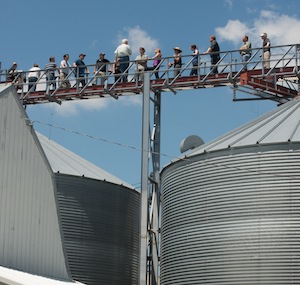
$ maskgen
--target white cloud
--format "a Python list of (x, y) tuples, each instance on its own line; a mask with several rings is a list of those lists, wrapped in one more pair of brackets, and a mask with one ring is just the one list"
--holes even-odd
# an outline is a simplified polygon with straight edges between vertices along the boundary
[(142, 105), (142, 95), (134, 95), (132, 96), (127, 96), (121, 97), (119, 100), (121, 101), (122, 99), (122, 103), (127, 106), (131, 105), (135, 105), (140, 106)]
[(82, 109), (84, 110), (95, 111), (105, 108), (109, 105), (109, 100), (111, 100), (106, 98), (103, 98), (99, 99), (92, 99), (84, 100), (68, 101), (64, 101), (61, 105), (57, 104), (55, 104), (52, 111), (61, 116), (68, 116), (75, 115), (79, 114)]
[(133, 59), (139, 52), (139, 47), (144, 47), (148, 56), (152, 56), (154, 53), (154, 49), (160, 46), (158, 40), (152, 37), (144, 30), (143, 30), (138, 26), (135, 27), (129, 28), (125, 28), (125, 35), (119, 35), (118, 38), (118, 43), (120, 43), (122, 38), (127, 38), (129, 41), (129, 45), (131, 46), (133, 53)]
[(216, 29), (216, 33), (220, 41), (227, 40), (232, 42), (236, 44), (241, 42), (242, 36), (249, 33), (250, 29), (245, 23), (243, 23), (239, 20), (229, 20), (225, 26), (223, 27), (217, 27)]
[(261, 39), (259, 35), (263, 32), (266, 32), (271, 41), (272, 45), (278, 45), (291, 44), (296, 43), (300, 41), (300, 33), (298, 32), (300, 28), (300, 19), (296, 18), (296, 17), (267, 10), (262, 10), (257, 18), (250, 24), (236, 19), (234, 20), (229, 20), (225, 26), (216, 28), (216, 35), (220, 41), (228, 41), (232, 42), (236, 46), (240, 42), (243, 35), (246, 34), (249, 36), (250, 40), (254, 46), (261, 46)]
[(258, 35), (262, 32), (266, 32), (271, 41), (272, 45), (280, 45), (298, 43), (300, 40), (300, 36), (299, 32), (300, 26), (300, 19), (289, 15), (276, 13), (276, 12), (262, 10), (260, 14), (260, 17), (256, 20), (254, 24), (254, 28), (257, 32), (256, 35)]

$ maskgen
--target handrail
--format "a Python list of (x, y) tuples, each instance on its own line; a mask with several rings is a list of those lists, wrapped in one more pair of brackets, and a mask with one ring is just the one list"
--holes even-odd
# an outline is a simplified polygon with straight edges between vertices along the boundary
[[(269, 76), (275, 69), (281, 65), (284, 67), (292, 66), (299, 70), (298, 65), (300, 53), (299, 48), (300, 44), (290, 44), (271, 47), (272, 55), (270, 61), (271, 68), (265, 70), (263, 66), (264, 61), (262, 48), (251, 48), (252, 55), (247, 63), (243, 62), (239, 50), (220, 51), (220, 61), (216, 64), (219, 68), (219, 74), (214, 74), (211, 68), (210, 57), (213, 53), (207, 54), (199, 53), (199, 63), (197, 67), (198, 73), (193, 77), (193, 81), (204, 82), (211, 79), (212, 76), (218, 77), (221, 73), (228, 73), (228, 77), (233, 81), (237, 80), (240, 75), (244, 70), (245, 63), (249, 71), (254, 70), (261, 70), (261, 76)], [(192, 65), (193, 54), (182, 55), (182, 61), (185, 62), (179, 70), (179, 74), (174, 77), (173, 72), (174, 68), (169, 68), (169, 62), (174, 60), (174, 56), (163, 57), (158, 68), (156, 69), (145, 70), (144, 72), (149, 72), (152, 77), (154, 73), (159, 72), (162, 79), (167, 87), (171, 87), (183, 76), (189, 76), (190, 71), (196, 67)], [(137, 60), (131, 60), (128, 67), (124, 73), (115, 74), (108, 67), (117, 63), (115, 62), (107, 63), (105, 79), (105, 92), (112, 95), (121, 82), (122, 75), (128, 74), (129, 81), (135, 81), (136, 88), (141, 88), (144, 82), (136, 80), (137, 64)], [(91, 86), (96, 77), (99, 77), (99, 71), (95, 73), (91, 72), (85, 75), (85, 85), (79, 88), (78, 79), (75, 67), (70, 67), (70, 71), (66, 78), (72, 83), (71, 86), (76, 85), (76, 91), (79, 95), (84, 93), (87, 87)], [(56, 83), (56, 89), (47, 91), (47, 96), (52, 97), (60, 90), (62, 90), (62, 81), (55, 76), (55, 80), (47, 80), (46, 75), (49, 70), (41, 70), (41, 76), (34, 84), (37, 91), (46, 91), (46, 86), (50, 86), (51, 83)], [(21, 95), (21, 99), (26, 99), (33, 91), (28, 89), (28, 84), (26, 80), (30, 71), (16, 71), (21, 78), (19, 82), (9, 82), (19, 87), (18, 91)], [(91, 65), (81, 66), (90, 70), (97, 65)], [(7, 74), (7, 71), (0, 73), (0, 77)], [(149, 66), (153, 59), (148, 59)], [(123, 83), (122, 88), (127, 89)]]

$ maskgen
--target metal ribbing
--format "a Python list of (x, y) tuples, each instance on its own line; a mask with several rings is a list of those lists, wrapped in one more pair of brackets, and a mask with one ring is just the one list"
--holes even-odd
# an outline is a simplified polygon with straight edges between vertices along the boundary
[(231, 155), (202, 160), (191, 162), (180, 162), (177, 167), (166, 169), (162, 174), (162, 198), (161, 285), (237, 284), (300, 284), (300, 151), (274, 151), (272, 152)]
[(119, 285), (138, 284), (139, 246), (139, 214), (140, 210), (139, 201), (139, 193), (123, 186), (81, 177), (57, 174), (56, 176), (61, 220), (64, 238), (64, 243), (71, 274), (74, 279), (89, 285), (103, 284), (110, 285)]

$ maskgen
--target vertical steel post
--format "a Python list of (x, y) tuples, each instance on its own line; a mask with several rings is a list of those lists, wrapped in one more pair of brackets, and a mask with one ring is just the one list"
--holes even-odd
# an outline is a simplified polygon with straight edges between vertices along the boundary
[(150, 114), (150, 74), (146, 71), (144, 74), (143, 98), (142, 119), (142, 142), (141, 165), (141, 203), (140, 210), (141, 208), (140, 217), (140, 244), (139, 285), (146, 285), (147, 279), (147, 275), (148, 243), (148, 201), (149, 179), (148, 181), (149, 173), (149, 162), (150, 140), (149, 136)]
[(149, 217), (150, 221), (151, 239), (150, 237), (152, 270), (151, 275), (151, 284), (154, 285), (159, 284), (159, 274), (160, 238), (160, 153), (161, 121), (161, 92), (157, 90), (154, 94), (154, 130), (152, 140), (153, 144), (152, 159), (152, 165), (153, 169), (152, 176), (152, 202), (151, 207), (152, 211), (150, 211), (151, 216)]

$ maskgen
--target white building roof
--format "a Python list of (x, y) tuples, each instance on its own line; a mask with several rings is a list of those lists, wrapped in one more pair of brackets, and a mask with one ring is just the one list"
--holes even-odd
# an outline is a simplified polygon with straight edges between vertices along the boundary
[(99, 180), (105, 180), (112, 183), (126, 186), (126, 187), (134, 189), (134, 187), (106, 171), (79, 156), (65, 148), (53, 141), (47, 138), (39, 133), (37, 133), (37, 136), (47, 157), (52, 168), (53, 172), (78, 176), (83, 176)]
[(84, 284), (76, 281), (62, 281), (48, 278), (23, 272), (8, 268), (0, 266), (0, 282), (4, 284), (11, 285), (65, 285), (75, 285)]

